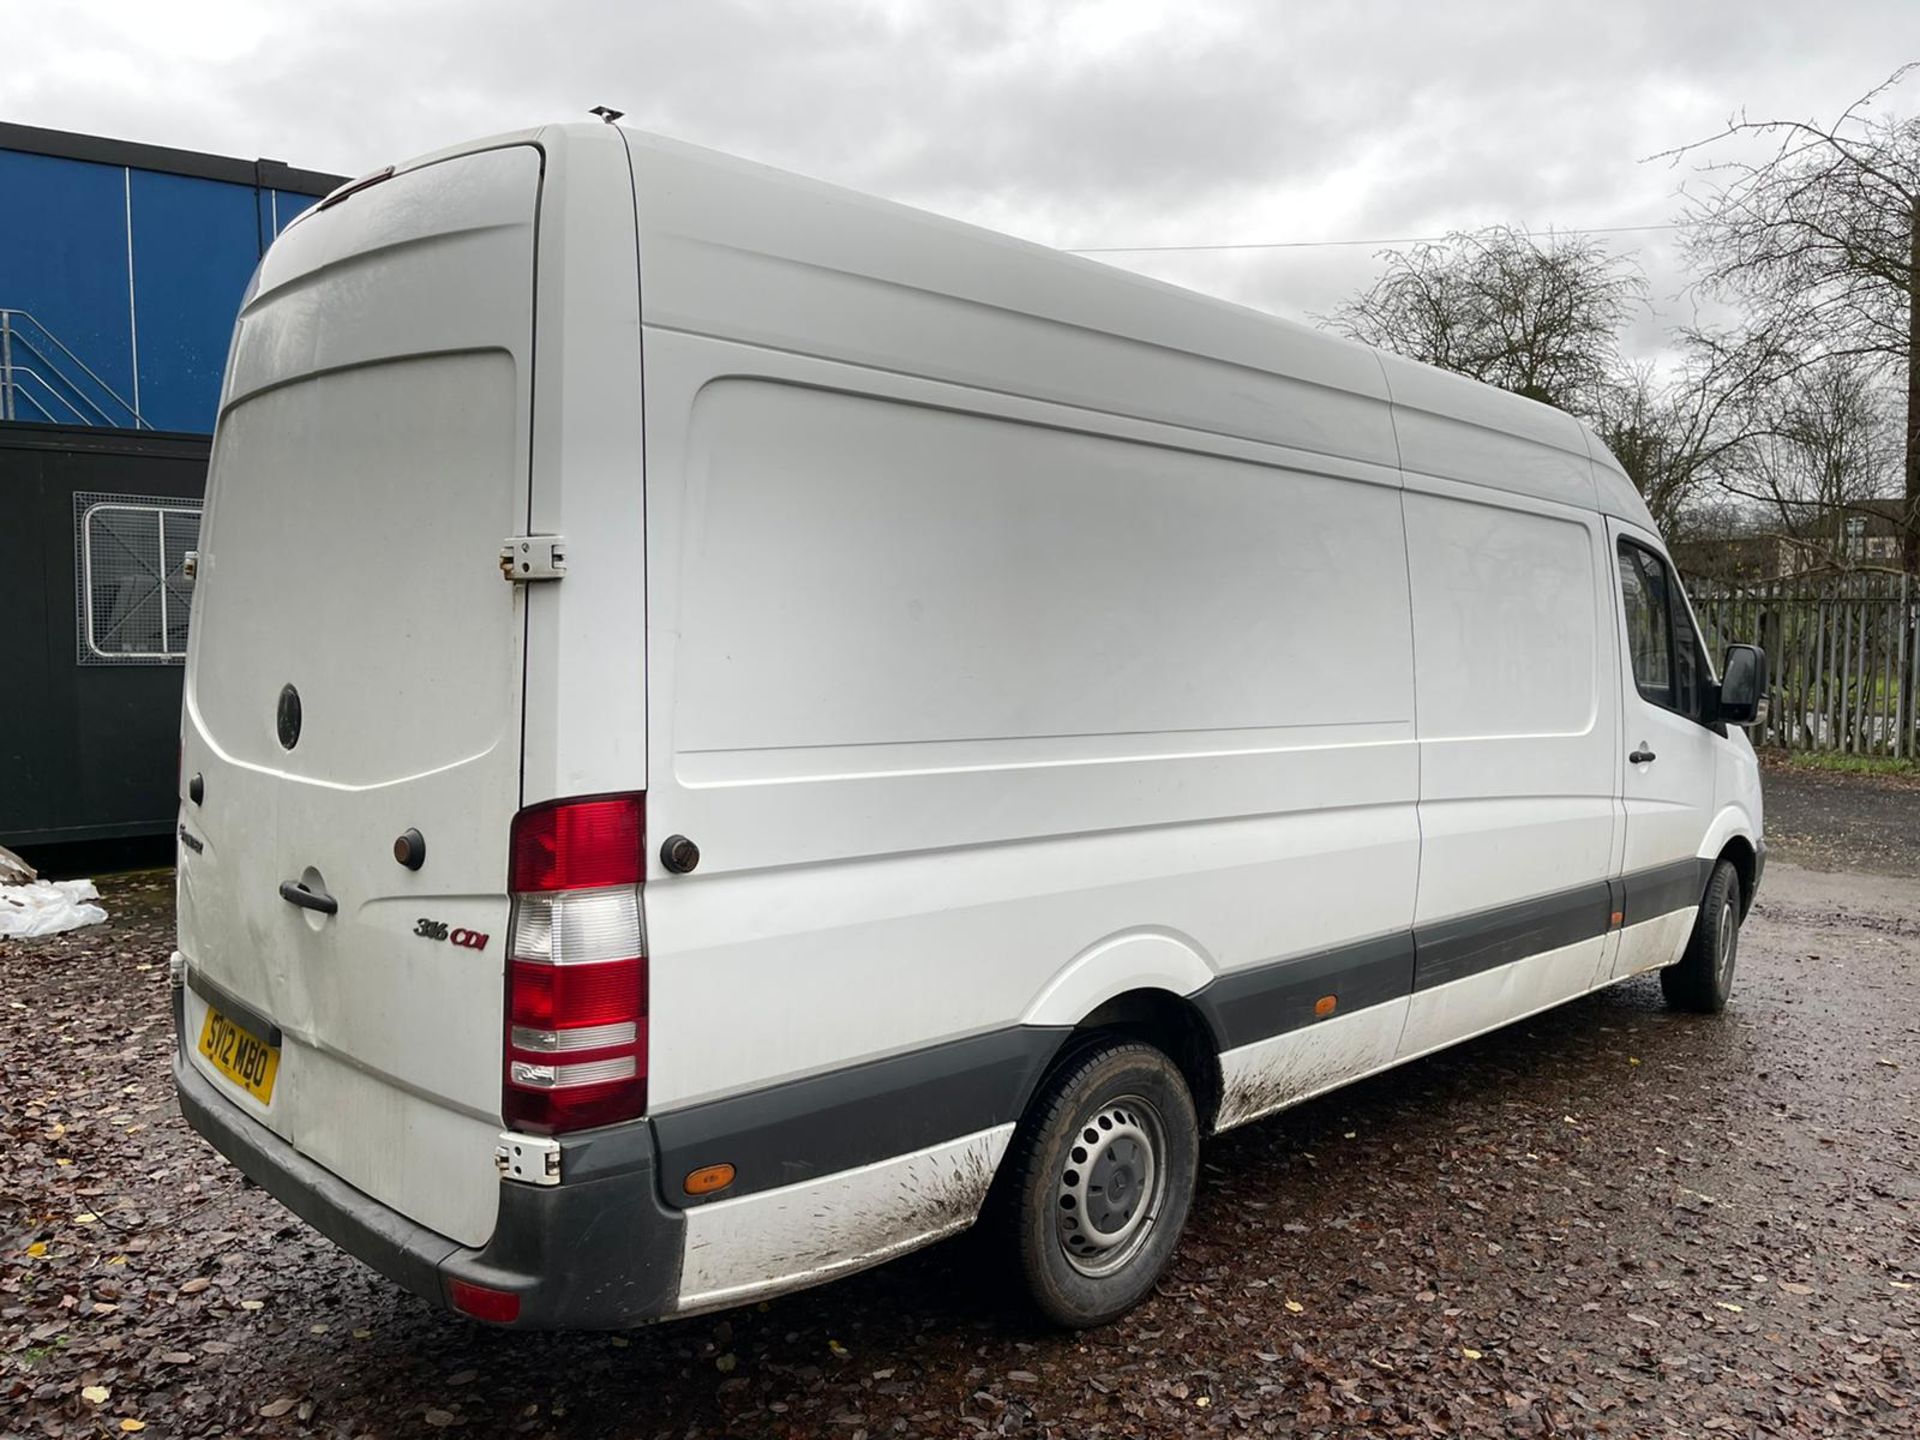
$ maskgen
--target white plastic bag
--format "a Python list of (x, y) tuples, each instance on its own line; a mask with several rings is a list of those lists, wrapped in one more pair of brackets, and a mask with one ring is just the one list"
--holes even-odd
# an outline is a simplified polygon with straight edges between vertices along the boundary
[(108, 917), (99, 905), (85, 903), (99, 898), (97, 889), (89, 879), (53, 882), (43, 881), (17, 885), (0, 885), (0, 937), (21, 938), (50, 935), (102, 922)]

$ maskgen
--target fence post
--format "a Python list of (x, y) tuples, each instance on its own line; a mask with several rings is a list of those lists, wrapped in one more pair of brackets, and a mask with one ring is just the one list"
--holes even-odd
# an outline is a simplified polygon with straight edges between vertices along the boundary
[(1907, 637), (1910, 625), (1914, 629), (1916, 641), (1920, 643), (1920, 625), (1914, 625), (1910, 597), (1910, 573), (1902, 571), (1899, 604), (1893, 636), (1897, 671), (1895, 687), (1896, 716), (1894, 753), (1896, 758), (1904, 758), (1908, 747), (1909, 728), (1912, 718), (1909, 706), (1914, 673)]

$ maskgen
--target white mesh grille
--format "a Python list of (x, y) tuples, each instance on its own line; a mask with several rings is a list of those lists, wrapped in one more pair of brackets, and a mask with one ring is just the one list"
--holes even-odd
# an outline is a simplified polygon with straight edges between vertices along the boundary
[(201, 511), (198, 502), (173, 498), (82, 493), (75, 495), (76, 651), (79, 664), (155, 664), (184, 660), (192, 589), (183, 572), (185, 555), (197, 546)]

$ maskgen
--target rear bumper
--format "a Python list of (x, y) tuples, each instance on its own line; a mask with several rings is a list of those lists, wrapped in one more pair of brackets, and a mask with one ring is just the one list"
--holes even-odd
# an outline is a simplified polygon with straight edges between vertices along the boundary
[(182, 1032), (183, 992), (175, 989), (173, 1073), (181, 1109), (190, 1126), (239, 1169), (317, 1231), (371, 1267), (436, 1305), (448, 1308), (447, 1282), (461, 1280), (519, 1296), (518, 1329), (615, 1329), (665, 1317), (677, 1309), (685, 1220), (659, 1201), (652, 1131), (645, 1121), (569, 1137), (563, 1144), (561, 1185), (541, 1187), (503, 1179), (495, 1233), (482, 1248), (463, 1247), (367, 1196), (307, 1158), (244, 1112), (191, 1064)]

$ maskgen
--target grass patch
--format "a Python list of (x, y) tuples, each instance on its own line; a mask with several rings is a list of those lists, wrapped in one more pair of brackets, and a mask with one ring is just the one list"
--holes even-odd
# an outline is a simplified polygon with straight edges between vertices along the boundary
[(1781, 758), (1792, 768), (1851, 774), (1920, 776), (1920, 765), (1914, 759), (1813, 752), (1787, 752)]

